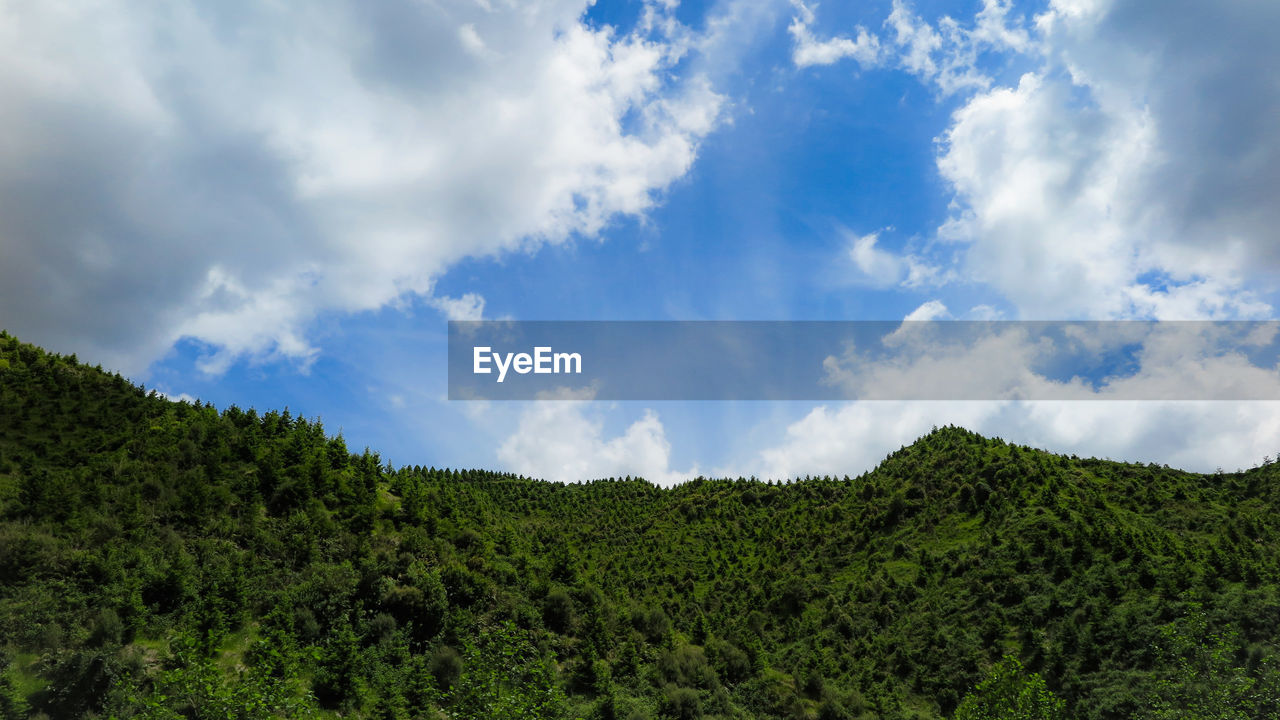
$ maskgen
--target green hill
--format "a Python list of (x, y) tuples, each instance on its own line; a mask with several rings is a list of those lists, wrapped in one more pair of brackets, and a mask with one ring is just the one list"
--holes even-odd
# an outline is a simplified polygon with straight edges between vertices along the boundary
[(111, 374), (0, 336), (0, 718), (617, 718), (1280, 717), (1275, 645), (1280, 632), (1280, 468), (1270, 463), (1243, 473), (1195, 474), (1162, 467), (1058, 456), (949, 427), (936, 430), (857, 478), (807, 478), (786, 484), (701, 479), (667, 490), (635, 478), (563, 485), (485, 471), (387, 467), (374, 452), (353, 453), (316, 422), (288, 414), (173, 402)]

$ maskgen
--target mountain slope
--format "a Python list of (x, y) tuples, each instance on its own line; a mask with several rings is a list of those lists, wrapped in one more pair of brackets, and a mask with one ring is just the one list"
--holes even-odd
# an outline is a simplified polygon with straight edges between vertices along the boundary
[(1209, 476), (1156, 467), (1057, 456), (952, 428), (937, 429), (858, 478), (811, 478), (782, 485), (743, 480), (699, 480), (665, 490), (631, 478), (566, 486), (489, 472), (385, 467), (375, 453), (354, 454), (313, 420), (169, 401), (113, 376), (0, 335), (0, 660), (0, 710), (14, 718), (42, 712), (52, 717), (667, 717), (945, 717), (1002, 657), (1013, 654), (1080, 718), (1161, 717), (1161, 702), (1198, 692), (1177, 659), (1205, 659), (1221, 677), (1249, 688), (1221, 701), (1252, 717), (1275, 715), (1274, 643), (1280, 636), (1280, 492), (1276, 465)]

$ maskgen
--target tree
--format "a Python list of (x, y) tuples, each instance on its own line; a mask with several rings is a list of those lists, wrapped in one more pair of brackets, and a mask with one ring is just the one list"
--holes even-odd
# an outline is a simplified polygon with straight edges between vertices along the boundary
[(464, 641), (463, 671), (449, 696), (453, 718), (508, 718), (512, 720), (553, 720), (564, 716), (565, 710), (565, 696), (556, 679), (554, 657), (542, 655), (531, 643), (528, 634), (509, 622), (484, 628), (477, 641)]
[(1175, 669), (1156, 683), (1149, 699), (1153, 719), (1158, 720), (1239, 720), (1280, 717), (1280, 669), (1268, 658), (1259, 656), (1252, 671), (1234, 660), (1239, 644), (1236, 631), (1220, 632), (1211, 630), (1206, 616), (1199, 604), (1192, 604), (1186, 615), (1161, 629), (1163, 643), (1159, 651)]
[(1004, 660), (993, 667), (985, 679), (961, 701), (954, 715), (954, 720), (1065, 720), (1065, 704), (1048, 689), (1042, 677), (1036, 673), (1026, 674), (1022, 665), (1016, 657), (1007, 656)]

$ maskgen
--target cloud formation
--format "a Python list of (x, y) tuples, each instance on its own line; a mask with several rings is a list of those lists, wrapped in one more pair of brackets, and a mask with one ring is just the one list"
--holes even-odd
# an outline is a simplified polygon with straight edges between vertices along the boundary
[(846, 57), (855, 58), (862, 66), (874, 66), (880, 62), (881, 50), (879, 39), (860, 26), (856, 28), (856, 37), (852, 39), (842, 36), (821, 40), (815, 38), (810, 29), (815, 20), (814, 11), (799, 0), (793, 0), (796, 13), (788, 29), (794, 41), (793, 61), (797, 67), (820, 65), (830, 65)]
[(671, 466), (671, 446), (657, 412), (646, 410), (619, 435), (606, 438), (602, 408), (599, 404), (574, 400), (544, 400), (526, 404), (521, 411), (515, 431), (504, 440), (498, 451), (498, 459), (510, 471), (552, 481), (571, 482), (629, 475), (642, 478), (662, 486), (669, 486), (693, 478), (697, 473), (697, 467), (681, 472)]
[(918, 16), (904, 0), (894, 0), (890, 14), (884, 24), (898, 51), (897, 66), (927, 82), (935, 84), (942, 93), (947, 94), (988, 87), (993, 81), (979, 68), (979, 54), (986, 52), (1025, 52), (1032, 47), (1030, 37), (1019, 21), (1010, 19), (1011, 3), (1007, 0), (983, 0), (983, 6), (968, 28), (949, 16), (943, 16), (935, 27)]
[[(462, 258), (518, 251), (598, 232), (618, 215), (643, 213), (693, 163), (699, 140), (716, 125), (723, 100), (701, 75), (680, 73), (687, 45), (665, 3), (649, 8), (650, 19), (628, 35), (583, 24), (586, 0), (518, 3), (320, 2), (303, 7), (256, 3), (172, 3), (154, 6), (111, 0), (94, 4), (3, 3), (0, 27), (0, 136), (0, 324), (26, 338), (136, 373), (185, 336), (209, 346), (205, 367), (215, 372), (244, 354), (309, 359), (308, 325), (321, 313), (371, 310), (412, 294), (430, 296), (436, 277)], [(467, 298), (437, 301), (446, 312), (471, 316), (481, 304)]]
[(813, 30), (817, 18), (814, 9), (799, 0), (792, 0), (796, 11), (788, 30), (793, 39), (792, 61), (798, 67), (833, 64), (845, 58), (853, 58), (863, 67), (889, 66), (898, 68), (934, 85), (945, 95), (989, 86), (992, 80), (979, 69), (979, 54), (1004, 51), (1025, 52), (1032, 47), (1030, 36), (1019, 20), (1010, 20), (1011, 4), (1008, 0), (983, 0), (983, 6), (969, 27), (945, 15), (935, 25), (924, 20), (903, 0), (894, 0), (890, 13), (883, 23), (884, 39), (860, 25), (854, 28), (855, 38), (839, 35), (821, 40)]
[[(903, 0), (896, 0), (880, 29), (827, 33), (818, 29), (814, 9), (797, 1), (791, 22), (792, 64), (801, 68), (854, 60), (861, 67), (899, 68), (960, 103), (938, 140), (937, 168), (953, 194), (953, 215), (938, 231), (937, 252), (957, 257), (958, 281), (996, 289), (1021, 319), (1144, 318), (1178, 319), (1271, 317), (1280, 259), (1273, 231), (1280, 223), (1280, 133), (1280, 87), (1261, 69), (1280, 65), (1280, 47), (1268, 37), (1280, 23), (1280, 5), (1237, 0), (1211, 5), (1181, 0), (1156, 8), (1137, 0), (1053, 0), (1039, 17), (1019, 17), (1012, 3), (986, 0), (973, 19), (925, 21)], [(1238, 357), (1189, 353), (1185, 342), (1153, 337), (1136, 354), (1139, 370), (1100, 389), (1076, 384), (1077, 401), (871, 402), (819, 406), (748, 455), (717, 469), (716, 474), (789, 478), (810, 474), (854, 474), (874, 467), (887, 453), (946, 422), (1059, 452), (1167, 463), (1199, 471), (1249, 466), (1274, 453), (1280, 415), (1274, 402), (1171, 402), (1099, 400), (1114, 394), (1157, 395), (1195, 383), (1276, 385), (1276, 369), (1252, 367)], [(1011, 334), (940, 361), (926, 353), (906, 365), (847, 375), (865, 385), (891, 381), (916, 386), (967, 367), (995, 393), (1010, 383), (1048, 383), (1029, 369), (1040, 349)], [(924, 268), (938, 264), (884, 250), (875, 234), (849, 234), (845, 251), (855, 270), (873, 286), (900, 286), (912, 276), (909, 260)], [(985, 304), (969, 311), (974, 318), (1000, 315)], [(762, 438), (774, 433), (772, 417), (756, 430)], [(941, 302), (921, 306), (925, 316), (944, 311)], [(591, 448), (616, 442), (589, 435)], [(1010, 66), (1025, 66), (1027, 71), (1006, 77)], [(944, 374), (929, 363), (946, 362)]]
[[(974, 19), (925, 21), (903, 0), (897, 0), (879, 30), (823, 33), (811, 7), (796, 2), (790, 27), (793, 65), (807, 67), (853, 59), (862, 67), (898, 68), (914, 75), (960, 104), (939, 138), (937, 168), (953, 193), (953, 215), (937, 232), (939, 253), (955, 255), (961, 280), (997, 290), (1021, 319), (1138, 318), (1181, 319), (1270, 317), (1280, 275), (1280, 247), (1272, 239), (1280, 217), (1280, 129), (1280, 86), (1259, 69), (1280, 65), (1280, 47), (1268, 37), (1280, 21), (1280, 5), (1235, 0), (1210, 5), (1182, 0), (1156, 8), (1137, 0), (1054, 0), (1036, 17), (1019, 17), (1012, 3), (986, 0)], [(1195, 355), (1152, 338), (1137, 355), (1142, 368), (1109, 390), (1078, 386), (1080, 402), (865, 402), (815, 408), (764, 449), (716, 472), (783, 478), (812, 473), (851, 474), (874, 467), (887, 452), (946, 422), (1062, 452), (1169, 463), (1195, 470), (1248, 466), (1273, 453), (1280, 417), (1275, 402), (1173, 402), (1096, 400), (1107, 393), (1160, 394), (1161, 389), (1191, 383), (1275, 383), (1275, 371), (1239, 364), (1238, 358)], [(1026, 371), (1037, 349), (1010, 336), (946, 363), (967, 363), (991, 382), (1044, 382)], [(885, 288), (910, 278), (908, 258), (884, 250), (875, 233), (849, 236), (848, 257), (862, 277)], [(925, 356), (909, 367), (897, 368), (899, 382), (923, 383), (932, 376)], [(971, 316), (997, 315), (990, 306), (978, 306)], [(1006, 78), (1011, 65), (1028, 70)]]
[[(1272, 238), (1280, 217), (1280, 131), (1280, 86), (1256, 69), (1280, 64), (1280, 49), (1267, 32), (1280, 21), (1280, 5), (1235, 0), (1215, 6), (1180, 0), (1157, 10), (1138, 0), (1054, 0), (1035, 18), (1020, 17), (1008, 1), (988, 0), (970, 21), (944, 17), (929, 23), (902, 0), (895, 0), (882, 28), (880, 65), (906, 70), (945, 94), (964, 98), (939, 139), (938, 171), (954, 192), (954, 213), (937, 233), (939, 239), (966, 243), (957, 254), (964, 281), (985, 284), (1002, 294), (1023, 318), (1052, 319), (1139, 317), (1169, 319), (1269, 317), (1280, 277), (1280, 248)], [(802, 67), (801, 50), (814, 42), (813, 14), (800, 6), (804, 36), (795, 34), (795, 63)], [(1030, 69), (1013, 82), (996, 82), (991, 73), (1016, 64)], [(892, 261), (862, 240), (865, 260), (884, 270)]]
[(1271, 237), (1280, 212), (1268, 198), (1280, 193), (1280, 127), (1261, 118), (1280, 116), (1280, 87), (1255, 70), (1280, 63), (1280, 52), (1262, 29), (1280, 23), (1280, 8), (1265, 3), (1229, 2), (1217, 7), (1182, 1), (1158, 10), (1131, 0), (1080, 2), (1057, 0), (1034, 23), (1045, 64), (1010, 87), (997, 87), (975, 94), (955, 115), (942, 140), (938, 169), (953, 187), (962, 210), (942, 232), (972, 243), (965, 257), (970, 277), (998, 288), (1027, 317), (1123, 317), (1186, 318), (1270, 316), (1280, 255)]

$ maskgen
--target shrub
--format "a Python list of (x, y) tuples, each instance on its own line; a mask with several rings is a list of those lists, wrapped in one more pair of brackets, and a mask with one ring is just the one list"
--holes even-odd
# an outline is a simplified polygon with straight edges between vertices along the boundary
[(696, 720), (702, 716), (701, 700), (697, 691), (689, 688), (680, 688), (671, 686), (664, 692), (659, 709), (662, 716), (679, 720)]
[(451, 687), (457, 682), (463, 671), (463, 664), (462, 659), (458, 652), (449, 646), (441, 645), (433, 651), (428, 664), (428, 669), (442, 691)]

